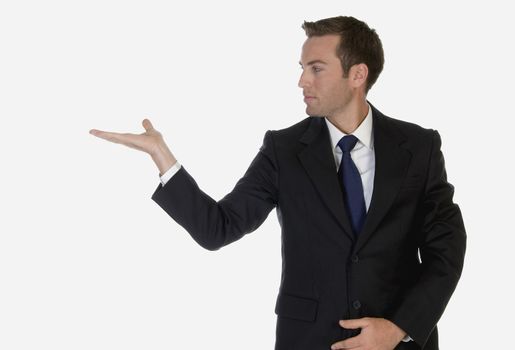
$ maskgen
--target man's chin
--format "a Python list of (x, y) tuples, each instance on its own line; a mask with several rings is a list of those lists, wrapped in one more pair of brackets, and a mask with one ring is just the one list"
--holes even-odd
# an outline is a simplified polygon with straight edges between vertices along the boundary
[(305, 111), (308, 116), (313, 117), (320, 117), (320, 114), (315, 111), (311, 110), (313, 109), (306, 108), (306, 111)]

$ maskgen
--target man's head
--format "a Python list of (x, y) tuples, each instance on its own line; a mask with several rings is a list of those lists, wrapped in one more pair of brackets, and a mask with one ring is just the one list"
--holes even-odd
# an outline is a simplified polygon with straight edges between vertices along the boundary
[(381, 42), (375, 30), (369, 28), (367, 24), (352, 17), (344, 17), (340, 16), (321, 20), (314, 22), (305, 22), (302, 26), (308, 38), (303, 45), (300, 65), (304, 69), (298, 85), (305, 91), (308, 115), (330, 115), (340, 112), (357, 94), (365, 96), (377, 79), (383, 68), (384, 62), (384, 56)]
[(340, 39), (337, 49), (335, 53), (340, 60), (342, 66), (344, 77), (348, 77), (350, 68), (355, 64), (364, 63), (368, 69), (368, 76), (366, 88), (366, 93), (373, 86), (381, 72), (384, 64), (384, 55), (381, 41), (375, 30), (370, 28), (367, 24), (353, 17), (345, 16), (340, 16), (320, 20), (315, 22), (307, 22), (306, 20), (302, 26), (308, 38), (333, 34), (338, 35)]

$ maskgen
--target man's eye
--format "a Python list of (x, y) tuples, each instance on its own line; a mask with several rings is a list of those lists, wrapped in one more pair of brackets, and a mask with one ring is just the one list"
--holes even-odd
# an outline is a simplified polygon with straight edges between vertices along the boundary
[(318, 72), (320, 72), (322, 69), (320, 67), (314, 66), (313, 67), (313, 71)]

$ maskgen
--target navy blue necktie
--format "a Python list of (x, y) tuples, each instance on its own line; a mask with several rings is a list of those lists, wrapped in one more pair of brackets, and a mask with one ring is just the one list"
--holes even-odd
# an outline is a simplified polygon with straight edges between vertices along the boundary
[(346, 206), (353, 230), (356, 235), (360, 233), (364, 223), (366, 215), (366, 208), (364, 198), (363, 186), (359, 172), (351, 157), (350, 152), (354, 147), (358, 140), (354, 135), (346, 135), (337, 143), (343, 153), (342, 158), (338, 172), (338, 174), (342, 180), (344, 196)]

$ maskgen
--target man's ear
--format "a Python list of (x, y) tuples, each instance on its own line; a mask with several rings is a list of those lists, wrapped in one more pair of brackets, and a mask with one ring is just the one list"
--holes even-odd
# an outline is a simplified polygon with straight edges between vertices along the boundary
[(362, 86), (366, 86), (368, 74), (368, 68), (366, 64), (362, 63), (358, 64), (356, 64), (351, 67), (349, 73), (349, 78), (350, 82), (353, 87), (358, 88)]

